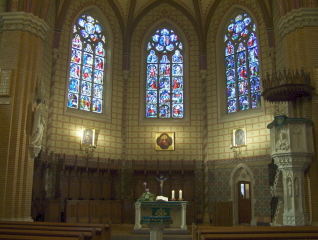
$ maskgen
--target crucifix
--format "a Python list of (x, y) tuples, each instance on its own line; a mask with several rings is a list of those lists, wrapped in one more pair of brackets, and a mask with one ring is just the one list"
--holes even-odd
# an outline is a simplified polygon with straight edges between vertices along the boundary
[(156, 179), (159, 181), (160, 181), (160, 193), (162, 197), (163, 195), (163, 182), (168, 178), (164, 178), (162, 174), (161, 174), (159, 178)]

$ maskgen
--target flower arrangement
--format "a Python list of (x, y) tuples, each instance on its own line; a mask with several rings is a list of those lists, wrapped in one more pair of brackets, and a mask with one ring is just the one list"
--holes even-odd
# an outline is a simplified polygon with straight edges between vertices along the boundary
[(139, 202), (146, 201), (155, 201), (156, 197), (154, 194), (149, 191), (150, 190), (146, 188), (147, 184), (145, 181), (143, 184), (145, 187), (145, 191), (142, 195), (137, 201)]

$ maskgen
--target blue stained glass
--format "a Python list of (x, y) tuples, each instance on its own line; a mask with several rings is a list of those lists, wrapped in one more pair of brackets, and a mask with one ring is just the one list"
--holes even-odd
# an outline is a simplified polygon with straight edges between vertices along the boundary
[(157, 33), (155, 36), (154, 34), (152, 38), (154, 42), (158, 42), (159, 41), (159, 37), (160, 37)]
[(233, 24), (229, 24), (228, 29), (229, 32), (234, 32), (234, 24), (232, 23)]
[(227, 83), (227, 97), (230, 98), (235, 98), (236, 96), (236, 83), (234, 82), (231, 82)]
[(160, 104), (159, 111), (159, 117), (162, 118), (166, 118), (170, 117), (170, 109), (169, 105), (163, 104), (161, 106)]
[(260, 81), (258, 77), (253, 77), (251, 81), (251, 91), (252, 93), (257, 92), (261, 91), (260, 90)]
[(74, 78), (80, 78), (80, 74), (81, 66), (77, 64), (73, 63), (72, 63), (70, 67), (70, 76)]
[(247, 79), (247, 72), (246, 67), (239, 67), (238, 70), (238, 78), (239, 80), (243, 80)]
[(160, 80), (159, 85), (160, 83), (160, 89), (165, 89), (163, 88), (167, 89), (170, 89), (170, 78), (166, 77), (161, 77)]
[(158, 61), (158, 57), (156, 55), (154, 50), (151, 50), (150, 53), (147, 58), (147, 63), (157, 63)]
[(174, 55), (172, 57), (172, 62), (175, 63), (182, 63), (183, 61), (183, 57), (180, 52), (179, 50), (176, 50)]
[(77, 33), (73, 39), (72, 44), (72, 46), (73, 48), (82, 49), (82, 43), (80, 39), (80, 37)]
[(259, 71), (258, 62), (254, 62), (250, 64), (250, 75), (254, 77), (257, 77), (259, 75)]
[(92, 66), (93, 64), (93, 55), (88, 53), (84, 53), (84, 59), (83, 64), (88, 66)]
[(102, 106), (103, 104), (101, 99), (99, 99), (93, 98), (92, 108), (92, 112), (101, 113), (102, 113)]
[(183, 86), (183, 78), (181, 77), (173, 77), (172, 84), (172, 88), (175, 89), (179, 89), (181, 88), (182, 90)]
[(157, 65), (152, 64), (148, 64), (147, 71), (147, 76), (154, 77), (156, 77), (158, 73), (157, 66)]
[(226, 68), (227, 70), (235, 67), (234, 60), (232, 55), (229, 56), (225, 58), (226, 64)]
[(182, 118), (183, 116), (183, 105), (179, 104), (174, 104), (173, 107), (173, 117), (178, 118)]
[(94, 83), (102, 84), (103, 82), (103, 71), (97, 70), (95, 70), (94, 73)]
[(261, 106), (261, 97), (260, 93), (255, 93), (253, 94), (252, 95), (252, 108), (256, 108)]
[(92, 81), (92, 68), (90, 67), (85, 67), (84, 65), (83, 70), (82, 76), (83, 80), (88, 81)]
[(73, 108), (78, 108), (78, 94), (74, 93), (69, 93), (68, 96), (68, 107)]
[(228, 40), (228, 38), (226, 34), (224, 37), (224, 42)]
[(235, 79), (235, 73), (234, 69), (230, 69), (230, 70), (226, 72), (227, 80), (228, 81), (234, 81)]
[(161, 51), (164, 49), (164, 46), (163, 46), (159, 44), (158, 44), (155, 46), (156, 50)]
[(237, 33), (241, 33), (243, 30), (245, 26), (245, 25), (243, 21), (241, 21), (237, 22), (234, 26), (234, 32)]
[(257, 62), (258, 60), (258, 48), (256, 47), (252, 48), (250, 48), (249, 51), (249, 60), (250, 64), (252, 62)]
[(86, 81), (83, 81), (82, 84), (82, 92), (81, 90), (82, 95), (86, 95), (90, 96), (91, 94), (91, 83)]
[(71, 61), (79, 64), (81, 63), (81, 57), (82, 51), (73, 49), (72, 52)]
[(79, 81), (77, 79), (71, 78), (69, 82), (69, 92), (73, 92), (77, 93), (79, 90)]
[(172, 43), (170, 44), (167, 46), (166, 45), (166, 50), (169, 51), (173, 51), (174, 49), (174, 45)]
[[(92, 16), (86, 15), (82, 15), (76, 22), (73, 28), (72, 50), (70, 64), (70, 74), (68, 92), (68, 107), (98, 113), (102, 113), (102, 109), (103, 101), (102, 103), (104, 85), (103, 86), (105, 55), (105, 37), (102, 33), (103, 30), (100, 24)], [(94, 98), (92, 102), (92, 94)]]
[(169, 59), (168, 59), (167, 55), (163, 55), (161, 61), (160, 59), (160, 63), (170, 63)]
[(249, 32), (247, 28), (245, 28), (241, 33), (242, 38), (243, 37), (246, 37)]
[(247, 49), (245, 48), (243, 43), (239, 43), (238, 45), (237, 52), (245, 51)]
[(249, 109), (249, 99), (247, 95), (244, 95), (239, 97), (240, 110), (245, 110)]
[(228, 107), (228, 113), (232, 113), (237, 111), (236, 103), (236, 99), (228, 99), (228, 103), (227, 101)]
[(86, 38), (90, 35), (86, 32), (87, 31), (83, 29), (82, 31), (81, 29), (81, 33), (84, 38)]
[(183, 109), (183, 65), (182, 44), (179, 40), (178, 36), (171, 30), (166, 29), (156, 30), (156, 34), (152, 35), (151, 41), (147, 43), (147, 47), (148, 53), (147, 58), (146, 103), (146, 118), (172, 118), (170, 117), (178, 118), (183, 117), (183, 110), (182, 114), (172, 115), (171, 109), (173, 109), (173, 104), (179, 103)]
[(234, 54), (234, 47), (230, 41), (227, 43), (227, 47), (225, 49), (225, 56), (227, 56), (233, 54)]
[(91, 103), (91, 98), (88, 96), (86, 96), (82, 95), (80, 101), (80, 108), (81, 110), (90, 111)]
[(172, 75), (175, 76), (179, 76), (183, 75), (183, 65), (181, 64), (173, 64), (172, 67)]
[(255, 34), (253, 32), (252, 34), (251, 32), (250, 37), (248, 40), (248, 47), (255, 47), (257, 45), (256, 38)]
[(149, 77), (147, 83), (148, 81), (147, 88), (148, 89), (153, 89), (151, 90), (157, 89), (157, 81), (155, 77)]
[(153, 104), (151, 105), (156, 104), (157, 104), (157, 91), (147, 91), (146, 94), (146, 103), (148, 104)]
[(244, 17), (244, 22), (247, 27), (251, 22), (251, 18), (247, 17), (245, 19)]
[(237, 15), (235, 18), (235, 22), (241, 21), (242, 19), (242, 15)]
[(170, 66), (170, 64), (160, 64), (160, 66), (159, 75), (168, 76), (170, 76), (171, 71)]
[(245, 81), (240, 81), (238, 85), (239, 87), (239, 94), (241, 95), (245, 94), (243, 95), (247, 95), (249, 90), (248, 87), (248, 82), (247, 80)]
[(95, 30), (97, 33), (101, 33), (102, 31), (102, 27), (98, 24), (95, 25)]
[(173, 93), (172, 98), (172, 102), (175, 103), (183, 103), (183, 91), (178, 90), (174, 90)]
[(235, 33), (233, 33), (232, 36), (232, 40), (235, 40), (239, 38), (239, 34)]
[(93, 96), (96, 98), (100, 98), (101, 100), (103, 91), (103, 86), (101, 85), (94, 85), (94, 92)]
[(237, 55), (237, 65), (238, 67), (245, 66), (246, 64), (246, 53), (244, 52), (239, 52)]
[(160, 90), (159, 95), (159, 102), (162, 103), (167, 103), (171, 101), (170, 94), (170, 92), (168, 90), (164, 89), (162, 90)]
[(149, 118), (156, 118), (157, 116), (157, 105), (146, 105), (146, 117)]

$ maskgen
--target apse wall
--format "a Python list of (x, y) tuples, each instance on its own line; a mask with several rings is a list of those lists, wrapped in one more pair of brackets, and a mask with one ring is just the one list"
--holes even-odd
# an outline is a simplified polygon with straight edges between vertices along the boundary
[(207, 151), (209, 160), (213, 160), (230, 159), (234, 157), (233, 152), (230, 148), (233, 128), (246, 127), (247, 147), (240, 148), (244, 157), (250, 157), (261, 156), (270, 154), (269, 133), (267, 126), (273, 119), (274, 105), (266, 102), (262, 99), (262, 105), (261, 109), (254, 109), (228, 114), (224, 114), (224, 109), (227, 109), (225, 98), (225, 73), (221, 66), (224, 64), (224, 47), (221, 47), (223, 42), (224, 34), (222, 36), (222, 28), (227, 29), (227, 25), (230, 19), (234, 17), (242, 10), (246, 12), (253, 18), (257, 25), (260, 69), (260, 79), (266, 74), (266, 72), (271, 70), (271, 62), (268, 53), (269, 49), (266, 28), (263, 18), (264, 18), (257, 1), (244, 1), (244, 4), (231, 4), (232, 1), (221, 1), (214, 13), (209, 26), (207, 49), (208, 62), (207, 93), (208, 139)]
[[(182, 160), (201, 160), (202, 150), (202, 85), (199, 73), (199, 64), (198, 41), (195, 29), (187, 17), (179, 10), (168, 4), (161, 4), (147, 13), (139, 22), (132, 36), (131, 49), (131, 63), (129, 83), (128, 104), (128, 127), (129, 131), (127, 135), (127, 159), (146, 160)], [(145, 119), (145, 109), (143, 101), (145, 101), (143, 89), (145, 89), (146, 58), (145, 51), (147, 46), (145, 38), (158, 29), (163, 26), (162, 24), (174, 28), (183, 42), (186, 53), (184, 57), (185, 65), (185, 113), (186, 115), (185, 120), (167, 121), (160, 119)], [(157, 132), (173, 132), (175, 135), (175, 151), (159, 151), (155, 150), (155, 137)]]
[[(84, 3), (80, 1), (72, 1), (65, 15), (63, 26), (59, 41), (59, 48), (55, 50), (56, 61), (53, 65), (53, 72), (51, 88), (51, 100), (50, 119), (47, 151), (56, 153), (81, 156), (80, 145), (80, 139), (82, 128), (90, 128), (95, 129), (97, 146), (93, 157), (120, 159), (122, 143), (121, 136), (123, 86), (122, 63), (122, 36), (117, 18), (112, 8), (107, 1), (103, 1), (95, 5), (90, 3)], [(111, 84), (108, 84), (103, 91), (109, 91), (111, 95), (110, 99), (104, 107), (111, 110), (108, 118), (102, 118), (96, 114), (97, 118), (87, 115), (84, 110), (77, 114), (70, 113), (66, 107), (70, 59), (72, 26), (75, 22), (75, 18), (85, 11), (89, 14), (96, 14), (100, 19), (100, 21), (108, 27), (110, 33), (106, 36), (108, 43), (112, 41), (111, 57), (106, 60), (111, 62), (109, 67), (105, 70), (111, 73), (110, 78)]]

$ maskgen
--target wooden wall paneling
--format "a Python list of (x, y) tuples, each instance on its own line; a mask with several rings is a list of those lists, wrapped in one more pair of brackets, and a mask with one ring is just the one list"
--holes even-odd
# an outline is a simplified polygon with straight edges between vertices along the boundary
[(45, 199), (44, 206), (44, 221), (49, 222), (60, 222), (61, 220), (61, 200), (59, 199)]
[(69, 197), (73, 199), (78, 199), (80, 196), (80, 181), (79, 176), (76, 175), (76, 171), (74, 170), (73, 170), (70, 175), (70, 179), (69, 184), (70, 182), (69, 189)]
[(101, 223), (109, 223), (110, 220), (111, 222), (111, 205), (109, 200), (104, 200), (100, 201), (100, 209), (101, 219)]
[(147, 187), (148, 189), (148, 184), (149, 184), (145, 179), (141, 180), (142, 179), (137, 180), (135, 175), (135, 179), (134, 183), (135, 181), (134, 190), (134, 199), (137, 200), (139, 199), (137, 198), (140, 198), (145, 191), (145, 186), (143, 184), (145, 181), (147, 184), (146, 188)]
[(89, 208), (89, 213), (90, 211), (89, 218), (90, 218), (89, 221), (91, 223), (100, 223), (101, 221), (101, 202), (97, 200), (93, 200), (88, 203), (90, 203)]
[(123, 222), (123, 205), (121, 200), (113, 200), (115, 201), (111, 201), (111, 219), (112, 223), (118, 224)]
[(109, 175), (107, 175), (103, 177), (102, 182), (102, 198), (106, 200), (110, 200), (111, 199), (112, 191), (111, 186), (111, 182), (109, 178)]
[(160, 193), (160, 188), (158, 188), (158, 180), (155, 179), (157, 178), (153, 178), (147, 181), (148, 185), (147, 186), (149, 187), (147, 187), (151, 193), (152, 193), (156, 196), (158, 196)]
[(90, 213), (90, 201), (88, 200), (80, 200), (77, 205), (78, 223), (89, 223), (90, 217), (89, 219)]
[(212, 224), (215, 226), (233, 226), (232, 211), (232, 201), (228, 201), (230, 202), (214, 202), (212, 206)]
[(196, 202), (191, 200), (188, 201), (189, 205), (187, 206), (186, 217), (186, 223), (187, 225), (191, 225), (191, 224), (196, 222)]
[(86, 171), (82, 172), (81, 177), (81, 188), (80, 186), (81, 193), (80, 197), (84, 199), (90, 199), (91, 185), (90, 179), (89, 178), (88, 173), (89, 172)]
[(195, 200), (195, 192), (194, 179), (187, 178), (184, 180), (183, 189), (182, 187), (183, 191), (183, 199), (187, 201), (191, 200)]
[(69, 196), (69, 188), (70, 182), (69, 184), (70, 179), (70, 175), (69, 177), (68, 172), (62, 172), (60, 176), (60, 192), (61, 198), (68, 198)]
[(68, 223), (76, 223), (78, 222), (77, 215), (77, 206), (78, 202), (73, 200), (74, 201), (65, 201), (65, 221)]
[(102, 178), (97, 175), (96, 177), (95, 173), (91, 178), (91, 193), (90, 198), (96, 200), (100, 200), (102, 197), (102, 182), (101, 184)]

